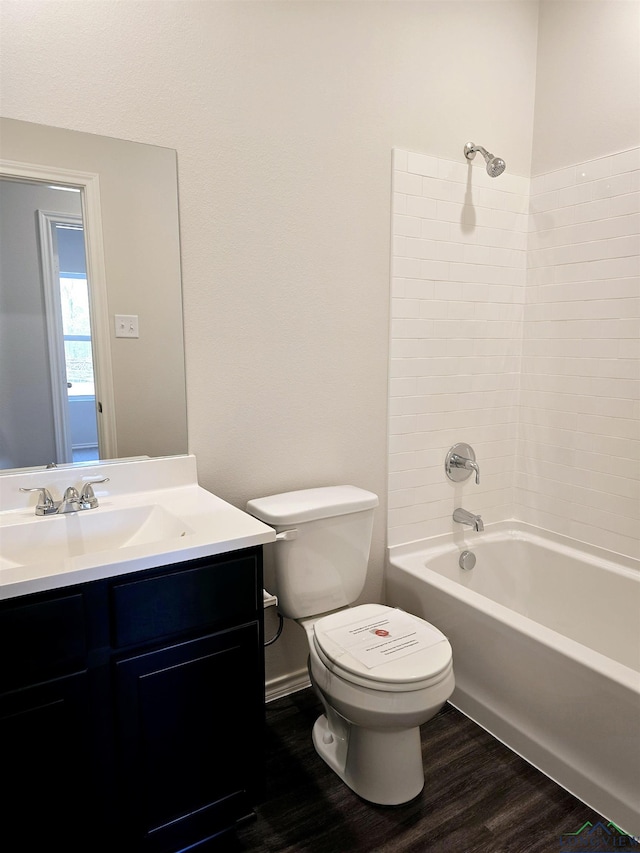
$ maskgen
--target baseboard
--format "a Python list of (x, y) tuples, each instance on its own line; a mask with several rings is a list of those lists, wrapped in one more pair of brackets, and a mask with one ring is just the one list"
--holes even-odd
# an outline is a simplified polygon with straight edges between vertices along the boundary
[(267, 703), (286, 696), (304, 689), (310, 687), (310, 682), (307, 668), (306, 667), (293, 673), (271, 679), (265, 683), (265, 700)]

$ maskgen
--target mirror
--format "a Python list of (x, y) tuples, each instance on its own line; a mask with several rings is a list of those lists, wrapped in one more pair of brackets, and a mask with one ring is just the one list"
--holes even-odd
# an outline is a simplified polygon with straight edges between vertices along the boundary
[(0, 122), (0, 413), (0, 470), (103, 459), (186, 454), (187, 440), (176, 152), (170, 149), (2, 118)]

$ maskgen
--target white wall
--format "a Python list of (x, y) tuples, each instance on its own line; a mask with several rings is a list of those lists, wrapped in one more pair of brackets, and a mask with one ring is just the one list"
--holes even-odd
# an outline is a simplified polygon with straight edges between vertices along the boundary
[[(392, 302), (390, 401), (389, 542), (390, 546), (460, 529), (451, 516), (458, 505), (481, 515), (486, 523), (512, 517), (520, 387), (522, 324), (525, 299), (529, 179), (508, 173), (490, 179), (479, 154), (469, 165), (396, 149), (394, 159)], [(455, 484), (446, 477), (444, 466), (447, 450), (460, 441), (472, 445), (480, 468), (480, 483), (476, 485), (473, 477)]]
[(527, 293), (524, 320), (520, 426), (516, 470), (515, 514), (527, 522), (624, 554), (640, 557), (639, 517), (640, 488), (640, 147), (541, 175), (532, 180)]
[(533, 154), (529, 272), (525, 313), (522, 389), (522, 419), (515, 491), (518, 515), (564, 534), (627, 554), (639, 555), (638, 514), (640, 503), (640, 312), (640, 259), (638, 244), (640, 205), (640, 3), (627, 0), (577, 3), (543, 0), (540, 10)]
[[(197, 454), (201, 483), (241, 507), (248, 498), (292, 488), (349, 481), (380, 494), (366, 597), (376, 598), (381, 592), (386, 525), (390, 171), (391, 150), (395, 145), (458, 161), (469, 138), (498, 149), (516, 174), (528, 175), (530, 169), (538, 9), (536, 2), (152, 2), (4, 2), (2, 8), (2, 110), (11, 117), (168, 146), (178, 150), (186, 344), (189, 447)], [(306, 654), (296, 626), (287, 626), (283, 638), (266, 651), (270, 677), (304, 666)]]
[(540, 11), (532, 165), (532, 175), (538, 175), (623, 151), (638, 145), (640, 130), (640, 4), (635, 0), (541, 0)]

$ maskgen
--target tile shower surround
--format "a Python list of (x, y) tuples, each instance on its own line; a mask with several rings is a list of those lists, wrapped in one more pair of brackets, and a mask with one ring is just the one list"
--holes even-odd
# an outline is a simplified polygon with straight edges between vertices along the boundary
[[(640, 556), (638, 533), (640, 498), (640, 328), (638, 304), (640, 263), (640, 148), (528, 179), (506, 173), (494, 180), (486, 175), (483, 162), (455, 162), (395, 149), (393, 158), (392, 297), (390, 387), (389, 545), (452, 531), (453, 507), (460, 505), (482, 514), (486, 523), (512, 517), (625, 554)], [(473, 445), (481, 468), (481, 483), (452, 484), (443, 473), (446, 450), (458, 440)]]

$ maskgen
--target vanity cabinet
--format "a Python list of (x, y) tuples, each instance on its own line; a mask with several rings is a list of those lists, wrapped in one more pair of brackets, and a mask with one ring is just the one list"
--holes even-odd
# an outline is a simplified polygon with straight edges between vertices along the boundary
[(261, 548), (253, 548), (0, 602), (0, 712), (2, 769), (5, 782), (0, 815), (0, 844), (8, 850), (17, 843), (26, 849), (45, 850), (60, 846), (67, 851), (117, 851), (121, 853), (170, 853), (214, 850), (217, 841), (241, 818), (249, 816), (263, 793), (264, 664)]

